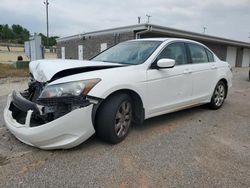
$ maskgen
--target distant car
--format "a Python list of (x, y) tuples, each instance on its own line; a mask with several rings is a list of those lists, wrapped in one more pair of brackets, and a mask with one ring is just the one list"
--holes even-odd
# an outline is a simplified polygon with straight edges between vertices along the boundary
[(208, 103), (212, 109), (219, 109), (222, 105), (232, 84), (232, 75), (229, 64), (220, 60), (209, 48), (197, 42), (183, 39), (163, 38), (153, 38), (128, 41), (119, 44), (101, 53), (89, 61), (67, 60), (41, 60), (30, 62), (30, 69), (29, 88), (21, 93), (14, 91), (9, 95), (7, 105), (4, 111), (4, 117), (6, 126), (18, 139), (27, 144), (45, 149), (70, 148), (80, 144), (96, 132), (97, 136), (106, 141), (115, 144), (123, 140), (127, 135), (132, 123), (140, 124), (145, 119), (194, 106)]

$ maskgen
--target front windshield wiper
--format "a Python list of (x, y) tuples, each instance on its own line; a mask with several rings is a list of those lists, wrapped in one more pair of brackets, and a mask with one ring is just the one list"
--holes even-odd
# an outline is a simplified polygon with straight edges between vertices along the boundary
[(102, 62), (115, 63), (120, 63), (118, 62), (112, 61), (102, 60), (98, 60)]
[(98, 60), (102, 62), (115, 63), (129, 66), (130, 65), (135, 65), (133, 64), (132, 64), (121, 62), (110, 61), (104, 60)]

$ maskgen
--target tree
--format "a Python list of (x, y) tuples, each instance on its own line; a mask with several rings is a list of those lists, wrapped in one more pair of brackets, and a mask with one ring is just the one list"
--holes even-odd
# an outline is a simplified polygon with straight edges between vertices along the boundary
[(0, 35), (2, 40), (9, 40), (14, 38), (14, 36), (13, 31), (9, 28), (8, 24), (4, 24), (6, 25), (1, 25)]
[(24, 28), (20, 25), (17, 25), (13, 24), (10, 28), (8, 24), (4, 24), (6, 25), (0, 25), (0, 40), (8, 42), (15, 42), (23, 44), (24, 42), (24, 41), (28, 40), (30, 36), (30, 32), (26, 29)]
[(12, 28), (12, 30), (15, 34), (19, 35), (23, 32), (24, 28), (22, 26), (13, 24), (11, 28)]
[[(30, 36), (30, 32), (25, 28), (18, 24), (13, 24), (10, 28), (8, 24), (4, 24), (6, 25), (0, 25), (0, 41), (7, 42), (18, 43), (23, 44), (24, 42), (29, 40)], [(42, 40), (42, 44), (45, 46), (52, 46), (56, 45), (56, 39), (60, 37), (54, 36), (49, 37), (48, 42), (49, 40), (49, 44), (47, 44), (47, 37), (41, 33), (39, 35), (41, 36)]]
[(19, 25), (17, 25), (13, 24), (12, 26), (12, 30), (14, 34), (15, 38), (16, 40), (17, 38), (17, 42), (20, 43), (25, 43), (23, 42), (29, 40), (30, 34), (28, 30)]
[(50, 44), (47, 44), (47, 38), (44, 34), (40, 33), (38, 34), (40, 35), (42, 40), (42, 44), (45, 46), (52, 46), (56, 45), (56, 39), (60, 37), (57, 36), (53, 36), (49, 37), (48, 43)]

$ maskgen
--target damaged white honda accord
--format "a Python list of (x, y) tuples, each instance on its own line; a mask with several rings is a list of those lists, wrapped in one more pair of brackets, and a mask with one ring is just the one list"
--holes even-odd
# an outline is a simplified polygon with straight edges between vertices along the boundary
[(165, 38), (152, 38), (135, 40), (124, 42), (110, 48), (94, 57), (89, 61), (67, 60), (41, 60), (30, 62), (30, 72), (29, 85), (28, 89), (22, 92), (13, 91), (8, 98), (7, 105), (4, 111), (4, 118), (7, 128), (21, 141), (29, 145), (45, 149), (71, 148), (80, 144), (96, 133), (98, 137), (110, 143), (116, 144), (120, 142), (127, 136), (129, 129), (133, 123), (140, 124), (146, 119), (163, 114), (206, 103), (213, 109), (217, 109), (221, 107), (232, 84), (232, 75), (229, 64), (220, 60), (209, 48), (197, 42), (183, 39)]

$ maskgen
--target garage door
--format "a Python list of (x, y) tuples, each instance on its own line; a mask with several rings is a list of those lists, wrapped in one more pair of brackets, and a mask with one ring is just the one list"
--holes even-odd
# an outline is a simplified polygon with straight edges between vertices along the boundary
[(83, 60), (83, 45), (78, 45), (78, 58), (79, 60)]
[(242, 67), (249, 67), (250, 61), (250, 49), (244, 49), (243, 54)]
[(227, 54), (226, 61), (233, 67), (235, 67), (236, 63), (237, 48), (235, 47), (228, 47), (227, 50)]
[(64, 59), (65, 59), (65, 47), (61, 47), (61, 58)]

